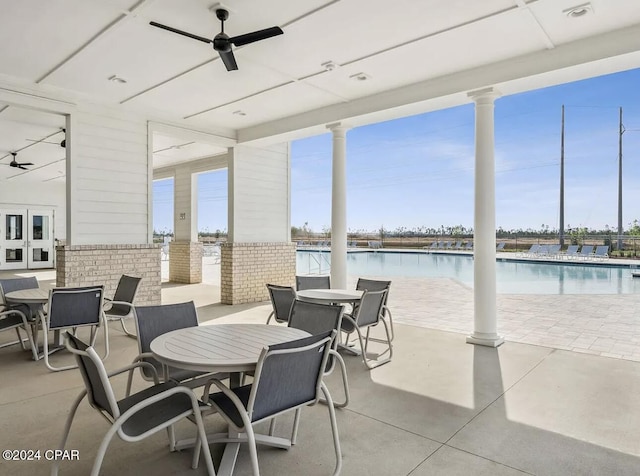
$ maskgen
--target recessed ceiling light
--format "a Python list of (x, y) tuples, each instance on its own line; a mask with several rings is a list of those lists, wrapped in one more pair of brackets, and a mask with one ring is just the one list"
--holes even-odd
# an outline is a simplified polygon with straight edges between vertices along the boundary
[(128, 82), (125, 79), (114, 74), (108, 78), (109, 81), (118, 84), (124, 84)]
[(361, 72), (350, 76), (349, 78), (355, 81), (360, 81), (358, 82), (370, 80), (371, 78), (371, 76), (365, 73)]
[(248, 115), (243, 111), (241, 110), (237, 110), (232, 113), (232, 114), (240, 116), (244, 116)]
[(326, 71), (332, 71), (338, 68), (340, 66), (335, 63), (336, 62), (331, 61), (328, 61), (321, 63), (321, 65), (325, 70)]
[(587, 3), (579, 5), (563, 10), (563, 13), (570, 18), (577, 18), (582, 17), (590, 13), (593, 13), (593, 8), (590, 3)]

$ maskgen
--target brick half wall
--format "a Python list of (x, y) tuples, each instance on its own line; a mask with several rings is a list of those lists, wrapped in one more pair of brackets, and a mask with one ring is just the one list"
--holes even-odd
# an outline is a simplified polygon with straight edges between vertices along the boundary
[(169, 281), (178, 283), (193, 284), (202, 283), (202, 271), (203, 243), (199, 242), (179, 241), (172, 241), (169, 245)]
[(105, 297), (112, 298), (121, 275), (125, 274), (142, 278), (134, 303), (138, 305), (156, 305), (161, 303), (161, 260), (160, 245), (121, 245), (74, 245), (70, 246), (62, 245), (56, 247), (56, 287), (67, 287), (101, 285), (105, 285)]
[(221, 303), (226, 304), (236, 304), (258, 302), (269, 300), (266, 283), (291, 286), (295, 285), (296, 261), (296, 247), (294, 243), (287, 242), (285, 243), (222, 243), (221, 248)]

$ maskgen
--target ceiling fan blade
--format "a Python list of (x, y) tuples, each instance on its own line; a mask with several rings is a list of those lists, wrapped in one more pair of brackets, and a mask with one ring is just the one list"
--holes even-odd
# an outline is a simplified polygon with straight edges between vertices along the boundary
[(150, 25), (169, 31), (175, 33), (197, 40), (207, 43), (212, 43), (212, 40), (187, 32), (171, 27), (152, 21), (151, 20)]
[(222, 60), (227, 70), (227, 71), (238, 70), (238, 67), (232, 50), (227, 52), (219, 52), (220, 57)]
[(24, 139), (29, 142), (40, 143), (48, 144), (59, 145), (59, 143), (57, 142), (53, 142), (42, 140)]
[(31, 163), (20, 163), (17, 165), (22, 166), (31, 166), (35, 164)]
[(260, 30), (245, 34), (230, 38), (230, 42), (236, 46), (241, 46), (273, 37), (279, 35), (283, 34), (283, 30), (279, 27), (273, 27)]
[(28, 169), (27, 168), (22, 166), (23, 165), (18, 165), (17, 168), (24, 170), (30, 170)]

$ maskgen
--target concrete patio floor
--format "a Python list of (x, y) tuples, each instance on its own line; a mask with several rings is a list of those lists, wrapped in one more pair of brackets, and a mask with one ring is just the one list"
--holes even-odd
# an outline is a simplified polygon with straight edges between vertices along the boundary
[[(343, 475), (585, 475), (640, 475), (640, 411), (636, 402), (640, 386), (640, 362), (579, 352), (578, 341), (588, 328), (557, 333), (578, 332), (573, 350), (554, 349), (554, 342), (518, 343), (517, 331), (525, 334), (519, 339), (554, 335), (547, 319), (578, 323), (583, 312), (602, 323), (594, 334), (610, 328), (621, 334), (639, 334), (631, 316), (638, 307), (637, 296), (587, 296), (597, 301), (581, 304), (585, 297), (559, 296), (499, 296), (499, 328), (508, 340), (498, 350), (465, 344), (464, 336), (472, 330), (472, 292), (450, 280), (394, 280), (389, 302), (397, 325), (393, 362), (369, 372), (357, 357), (345, 356), (350, 380), (351, 405), (337, 412), (343, 457)], [(34, 362), (15, 345), (0, 350), (0, 420), (3, 449), (48, 449), (57, 447), (67, 413), (82, 384), (77, 370), (51, 374), (41, 362)], [(259, 457), (262, 475), (328, 475), (333, 471), (334, 459), (326, 406), (318, 405), (304, 410), (298, 443), (288, 451), (259, 448)], [(203, 464), (198, 470), (190, 470), (190, 450), (170, 454), (164, 431), (138, 443), (125, 443), (115, 439), (107, 452), (102, 473), (122, 475), (155, 474), (207, 474)], [(265, 322), (270, 305), (220, 306), (214, 268), (205, 266), (205, 285), (163, 285), (163, 303), (195, 300), (201, 321), (238, 322)], [(62, 462), (60, 475), (87, 475), (107, 424), (85, 402), (81, 405), (66, 448), (80, 450), (80, 461)], [(105, 364), (110, 371), (129, 363), (138, 352), (135, 341), (124, 336), (112, 322), (111, 353)], [(23, 475), (48, 474), (50, 462), (0, 462), (0, 474)], [(235, 475), (250, 474), (248, 453), (242, 449)], [(210, 430), (222, 430), (222, 419), (214, 415), (205, 420)], [(339, 374), (328, 377), (328, 386), (339, 399)], [(290, 427), (290, 418), (280, 418), (277, 433), (285, 436)], [(178, 427), (178, 434), (192, 434), (193, 426), (186, 421)], [(39, 272), (39, 279), (51, 283), (53, 272)], [(220, 458), (222, 446), (212, 445), (215, 463)], [(116, 379), (116, 391), (123, 392), (126, 379)], [(61, 353), (53, 357), (60, 361), (71, 358)], [(640, 353), (634, 345), (628, 356)], [(14, 335), (2, 333), (2, 342)], [(517, 321), (526, 327), (518, 331)], [(145, 384), (136, 378), (139, 389)]]

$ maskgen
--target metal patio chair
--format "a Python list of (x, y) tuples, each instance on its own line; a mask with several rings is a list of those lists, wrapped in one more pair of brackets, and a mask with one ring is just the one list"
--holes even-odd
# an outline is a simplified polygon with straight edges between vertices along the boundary
[(322, 276), (300, 276), (296, 275), (296, 291), (306, 290), (311, 289), (330, 289), (330, 275)]
[[(374, 280), (363, 278), (359, 278), (355, 288), (359, 290), (376, 291), (387, 290), (383, 305), (383, 313), (384, 317), (388, 317), (391, 337), (391, 341), (393, 341), (395, 334), (391, 312), (387, 305), (388, 298), (390, 290), (391, 281), (378, 280)], [(355, 308), (353, 314), (355, 313)]]
[[(353, 314), (354, 315), (344, 314), (341, 327), (343, 332), (350, 334), (356, 332), (362, 353), (363, 361), (368, 368), (372, 369), (391, 361), (393, 350), (389, 328), (387, 323), (383, 316), (383, 309), (387, 290), (379, 291), (364, 291), (361, 299)], [(367, 353), (369, 340), (375, 340), (370, 338), (370, 328), (377, 325), (382, 322), (385, 329), (387, 340), (375, 339), (387, 344), (387, 349), (378, 356), (378, 359), (371, 359), (367, 358)], [(387, 353), (389, 354), (387, 358), (380, 360), (379, 357)], [(366, 336), (363, 338), (362, 331), (366, 329)]]
[[(322, 304), (297, 300), (296, 299), (291, 310), (288, 326), (306, 331), (313, 335), (329, 332), (335, 330), (337, 336), (341, 328), (342, 317), (344, 312), (344, 306), (335, 304)], [(328, 375), (333, 372), (336, 362), (339, 364), (342, 376), (345, 399), (342, 403), (333, 402), (335, 407), (347, 407), (350, 397), (346, 367), (342, 356), (337, 352), (338, 338), (336, 337), (332, 343), (330, 354), (324, 374)]]
[[(154, 368), (151, 372), (149, 366), (139, 367), (143, 380), (153, 381), (156, 373), (163, 376), (165, 380), (172, 380), (191, 388), (195, 388), (204, 385), (208, 379), (215, 377), (224, 378), (226, 375), (195, 371), (163, 366), (160, 362), (153, 357), (150, 348), (151, 342), (157, 337), (173, 330), (199, 326), (194, 301), (166, 305), (140, 306), (134, 307), (134, 313), (137, 335), (139, 354), (132, 363), (145, 362)], [(131, 392), (133, 373), (128, 377), (127, 390), (127, 395)]]
[(272, 310), (268, 317), (266, 324), (270, 324), (269, 323), (273, 317), (277, 323), (282, 323), (288, 322), (290, 312), (294, 302), (296, 299), (296, 292), (294, 288), (289, 286), (282, 286), (270, 284), (266, 284), (272, 306)]
[[(68, 415), (59, 449), (64, 449), (75, 414), (80, 403), (86, 396), (89, 404), (103, 416), (111, 426), (103, 438), (97, 451), (90, 476), (98, 476), (106, 451), (113, 436), (117, 434), (123, 441), (134, 442), (139, 441), (164, 429), (170, 429), (173, 424), (185, 418), (194, 420), (197, 428), (197, 442), (204, 441), (204, 445), (198, 444), (197, 448), (204, 453), (209, 476), (216, 476), (201, 415), (201, 404), (191, 390), (172, 381), (160, 384), (155, 373), (154, 385), (117, 401), (109, 378), (127, 372), (132, 373), (135, 368), (146, 367), (153, 373), (154, 369), (149, 363), (137, 362), (108, 374), (93, 347), (89, 346), (71, 334), (66, 332), (66, 348), (73, 353), (82, 376), (85, 388), (75, 400)], [(59, 468), (59, 460), (55, 460), (51, 472), (52, 476), (57, 476)], [(191, 467), (197, 468), (198, 459), (194, 454)]]
[[(35, 336), (37, 335), (37, 319), (38, 313), (42, 306), (34, 304), (7, 304), (3, 294), (15, 291), (27, 289), (37, 289), (39, 285), (36, 277), (28, 277), (22, 278), (0, 279), (0, 331), (15, 329), (18, 339), (19, 340), (10, 342), (0, 345), (1, 348), (13, 345), (20, 344), (23, 350), (26, 350), (25, 342), (29, 342), (34, 360), (38, 360), (38, 354)], [(20, 329), (23, 329), (27, 335), (26, 340), (21, 337)]]
[[(335, 411), (330, 393), (322, 381), (335, 332), (328, 333), (270, 346), (262, 351), (257, 364), (254, 380), (252, 384), (230, 389), (216, 379), (210, 382), (221, 391), (210, 395), (209, 386), (205, 387), (204, 401), (210, 403), (230, 426), (241, 435), (235, 441), (248, 442), (253, 475), (259, 476), (259, 469), (255, 435), (253, 429), (253, 425), (293, 410), (296, 410), (291, 440), (292, 445), (296, 443), (298, 423), (302, 407), (315, 404), (319, 401), (321, 391), (326, 400), (330, 417), (336, 460), (333, 475), (339, 475), (342, 464), (342, 459)], [(199, 454), (195, 451), (194, 458)]]
[(105, 316), (108, 321), (112, 321), (119, 320), (124, 333), (130, 337), (136, 338), (136, 335), (128, 330), (123, 319), (129, 318), (133, 318), (134, 314), (134, 307), (133, 303), (139, 287), (142, 278), (122, 275), (119, 280), (113, 299), (105, 298)]
[(105, 350), (102, 359), (106, 359), (109, 354), (109, 342), (108, 327), (104, 318), (103, 309), (103, 298), (104, 286), (90, 286), (86, 287), (64, 288), (55, 288), (50, 291), (48, 305), (48, 315), (41, 314), (43, 333), (43, 351), (45, 364), (51, 371), (61, 371), (76, 368), (76, 365), (56, 367), (49, 362), (49, 331), (54, 331), (56, 334), (66, 329), (73, 329), (74, 334), (78, 327), (90, 327), (91, 333), (90, 341), (92, 348), (95, 344), (98, 328), (102, 326)]

